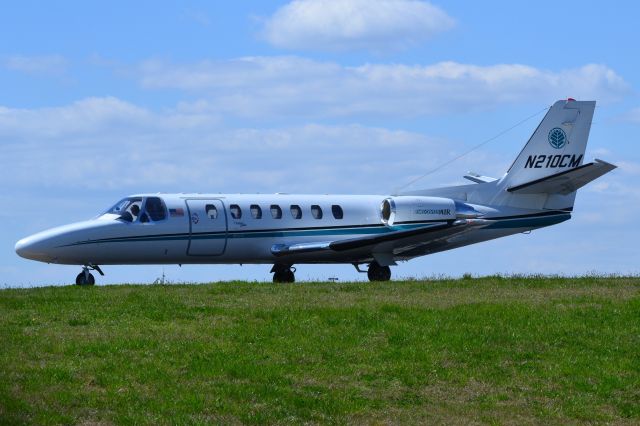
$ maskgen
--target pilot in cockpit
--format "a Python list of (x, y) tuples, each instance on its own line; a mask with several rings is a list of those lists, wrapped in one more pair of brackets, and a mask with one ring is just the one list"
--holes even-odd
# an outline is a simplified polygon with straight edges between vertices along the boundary
[(140, 208), (138, 204), (133, 204), (130, 209), (130, 211), (133, 217), (134, 222), (135, 220), (139, 214), (140, 210)]
[(121, 219), (122, 219), (128, 222), (132, 222), (135, 221), (140, 212), (140, 208), (138, 204), (133, 204), (122, 214)]

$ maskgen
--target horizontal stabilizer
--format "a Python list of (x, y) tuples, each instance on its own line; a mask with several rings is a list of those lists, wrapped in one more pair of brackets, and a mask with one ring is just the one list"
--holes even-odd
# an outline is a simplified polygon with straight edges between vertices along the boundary
[(590, 182), (616, 168), (618, 166), (596, 159), (595, 161), (575, 168), (508, 188), (507, 191), (519, 194), (558, 194), (566, 195), (575, 191)]
[(483, 176), (473, 172), (468, 172), (467, 175), (462, 176), (466, 179), (476, 183), (488, 183), (493, 182), (499, 180), (493, 177)]

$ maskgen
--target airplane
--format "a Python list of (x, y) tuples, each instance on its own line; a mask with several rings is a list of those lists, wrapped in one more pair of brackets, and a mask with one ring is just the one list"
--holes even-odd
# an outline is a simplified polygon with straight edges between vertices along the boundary
[(92, 285), (96, 282), (91, 270), (103, 275), (103, 265), (180, 264), (271, 264), (274, 283), (295, 282), (295, 264), (351, 264), (360, 272), (366, 272), (370, 281), (389, 281), (392, 265), (418, 257), (561, 223), (571, 218), (577, 189), (617, 167), (598, 158), (587, 164), (583, 160), (596, 102), (568, 99), (553, 104), (506, 173), (499, 179), (471, 173), (464, 176), (471, 184), (405, 192), (392, 195), (296, 195), (279, 193), (268, 195), (243, 194), (157, 193), (131, 195), (123, 199), (93, 219), (47, 230), (19, 240), (15, 246), (16, 253), (24, 258), (48, 263), (78, 265), (83, 268), (76, 278), (76, 285)]

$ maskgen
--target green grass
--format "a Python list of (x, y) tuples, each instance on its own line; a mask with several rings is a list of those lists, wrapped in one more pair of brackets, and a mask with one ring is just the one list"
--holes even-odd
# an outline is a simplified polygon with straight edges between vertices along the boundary
[(509, 424), (640, 423), (640, 278), (488, 278), (380, 283), (308, 283), (289, 285), (253, 284), (239, 282), (198, 285), (74, 287), (0, 290), (0, 424), (173, 424), (354, 423), (361, 424), (472, 423)]

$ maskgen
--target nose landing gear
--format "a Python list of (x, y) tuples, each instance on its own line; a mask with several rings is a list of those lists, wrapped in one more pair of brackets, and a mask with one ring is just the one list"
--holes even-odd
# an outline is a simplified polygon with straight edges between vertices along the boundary
[(76, 285), (95, 285), (95, 279), (93, 275), (88, 271), (93, 270), (97, 271), (100, 275), (104, 276), (104, 274), (98, 265), (84, 265), (81, 273), (77, 275), (76, 280)]
[(274, 273), (273, 278), (273, 283), (291, 283), (295, 282), (295, 274), (294, 276), (295, 269), (290, 265), (286, 265), (276, 264), (272, 267), (271, 272)]

